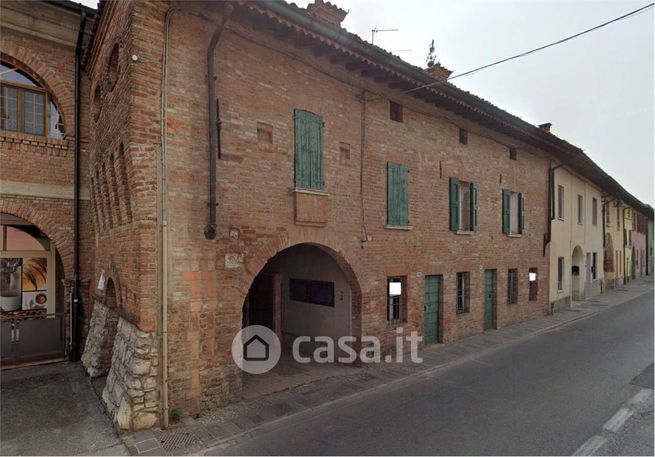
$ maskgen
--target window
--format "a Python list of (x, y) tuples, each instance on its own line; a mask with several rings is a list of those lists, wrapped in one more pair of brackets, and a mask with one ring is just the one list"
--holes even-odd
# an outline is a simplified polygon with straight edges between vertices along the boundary
[(558, 219), (563, 220), (564, 220), (564, 188), (562, 185), (558, 185), (557, 198), (557, 211)]
[(584, 207), (583, 202), (583, 196), (578, 194), (577, 199), (577, 220), (578, 224), (582, 224), (583, 222)]
[(295, 187), (302, 188), (320, 190), (324, 190), (323, 169), (323, 130), (324, 124), (321, 117), (312, 113), (297, 109), (294, 112), (295, 140)]
[(507, 304), (516, 304), (518, 296), (518, 269), (508, 269)]
[(598, 203), (597, 199), (592, 197), (592, 224), (597, 227), (598, 221)]
[(460, 128), (459, 131), (459, 142), (462, 144), (467, 145), (468, 143), (468, 132), (466, 129)]
[(503, 205), (502, 210), (502, 225), (503, 233), (509, 235), (523, 234), (525, 231), (524, 217), (525, 199), (522, 193), (517, 193), (503, 188), (502, 195), (502, 201)]
[(64, 137), (64, 127), (62, 118), (56, 106), (49, 93), (33, 79), (17, 68), (8, 63), (2, 62), (0, 66), (0, 129), (11, 131), (51, 137), (59, 140)]
[(409, 226), (408, 211), (408, 166), (389, 162), (387, 164), (387, 225), (392, 226)]
[(557, 266), (558, 264), (557, 277), (557, 290), (559, 291), (563, 290), (564, 266), (565, 267), (564, 261), (564, 257), (560, 257), (559, 256)]
[(509, 150), (509, 156), (510, 160), (517, 160), (517, 148), (514, 147), (510, 147)]
[(387, 318), (390, 323), (396, 323), (405, 321), (406, 295), (406, 277), (389, 277), (387, 281), (388, 287)]
[(465, 313), (469, 312), (470, 308), (470, 272), (457, 272), (457, 294), (456, 313)]
[(592, 279), (597, 279), (597, 254), (595, 251), (592, 255), (592, 265), (591, 267)]
[(334, 307), (334, 283), (332, 282), (298, 279), (291, 278), (289, 281), (289, 297), (291, 300), (322, 305), (332, 307)]
[(453, 231), (474, 231), (477, 229), (478, 195), (477, 186), (473, 183), (458, 180), (457, 178), (451, 177), (449, 181), (450, 189), (450, 229)]
[(390, 119), (397, 122), (403, 122), (403, 106), (399, 104), (392, 101), (390, 101)]
[(536, 301), (538, 296), (538, 268), (530, 268), (529, 271), (529, 301)]
[(618, 206), (616, 211), (617, 217), (617, 229), (620, 229), (621, 225), (621, 210)]
[(611, 216), (610, 215), (610, 207), (608, 203), (607, 202), (604, 206), (605, 212), (605, 223), (608, 228), (610, 225)]

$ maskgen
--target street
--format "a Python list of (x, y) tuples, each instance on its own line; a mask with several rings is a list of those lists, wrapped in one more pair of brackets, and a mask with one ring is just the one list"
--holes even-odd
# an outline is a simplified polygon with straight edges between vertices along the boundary
[(639, 388), (630, 382), (653, 362), (653, 293), (651, 292), (588, 318), (446, 368), (426, 377), (412, 380), (312, 410), (265, 426), (229, 445), (208, 451), (207, 455), (306, 454), (443, 454), (570, 455), (602, 426)]

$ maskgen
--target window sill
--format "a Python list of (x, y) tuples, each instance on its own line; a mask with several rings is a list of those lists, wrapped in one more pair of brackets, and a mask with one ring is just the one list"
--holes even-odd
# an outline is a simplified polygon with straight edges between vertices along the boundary
[(466, 310), (462, 311), (456, 311), (456, 315), (465, 315), (470, 313), (470, 310)]
[(400, 230), (407, 231), (412, 230), (412, 226), (408, 226), (390, 225), (388, 224), (384, 226), (385, 229), (396, 230)]
[(407, 324), (407, 321), (401, 320), (397, 321), (388, 321), (388, 327), (393, 328), (401, 327), (402, 326)]
[(524, 235), (522, 234), (507, 234), (508, 237), (513, 238), (520, 238)]
[(291, 192), (294, 193), (309, 194), (314, 195), (329, 196), (329, 195), (326, 191), (322, 190), (315, 189), (301, 188), (296, 187), (291, 189)]
[(68, 138), (60, 139), (55, 138), (45, 135), (39, 135), (21, 132), (17, 132), (8, 130), (0, 130), (0, 139), (7, 142), (35, 142), (44, 145), (51, 145), (68, 146)]
[(465, 231), (460, 230), (453, 232), (457, 235), (472, 235), (476, 233), (475, 231)]

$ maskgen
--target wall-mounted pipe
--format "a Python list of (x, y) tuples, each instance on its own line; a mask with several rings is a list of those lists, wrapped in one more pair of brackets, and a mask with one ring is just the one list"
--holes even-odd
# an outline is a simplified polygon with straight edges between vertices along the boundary
[(75, 115), (74, 188), (73, 217), (73, 236), (74, 240), (73, 251), (73, 288), (71, 297), (70, 318), (70, 335), (69, 360), (74, 361), (79, 360), (79, 342), (80, 338), (79, 307), (79, 284), (80, 280), (79, 275), (80, 258), (79, 251), (79, 236), (80, 180), (80, 127), (81, 123), (80, 116), (80, 92), (81, 70), (82, 46), (85, 26), (87, 18), (87, 14), (80, 4), (80, 22), (75, 53), (75, 88), (74, 93)]
[(217, 206), (216, 195), (217, 161), (220, 156), (220, 121), (218, 115), (219, 102), (216, 95), (216, 76), (214, 73), (214, 57), (217, 46), (227, 21), (233, 10), (233, 4), (227, 3), (224, 8), (223, 15), (221, 22), (212, 35), (207, 51), (207, 71), (209, 120), (208, 125), (209, 149), (209, 215), (208, 222), (204, 229), (204, 234), (207, 240), (214, 240), (216, 236), (216, 204)]

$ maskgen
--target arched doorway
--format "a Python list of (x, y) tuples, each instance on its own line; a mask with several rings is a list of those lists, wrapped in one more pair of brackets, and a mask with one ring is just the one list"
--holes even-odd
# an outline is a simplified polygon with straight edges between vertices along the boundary
[(64, 276), (62, 263), (53, 242), (35, 225), (19, 217), (0, 212), (0, 317), (1, 321), (0, 342), (2, 367), (17, 366), (48, 361), (64, 360), (66, 329), (64, 291), (61, 283)]
[(578, 245), (573, 250), (571, 263), (572, 267), (571, 276), (571, 288), (572, 300), (583, 300), (585, 293), (585, 267), (584, 254), (581, 247)]
[(283, 349), (280, 361), (270, 372), (260, 375), (243, 374), (243, 394), (245, 398), (251, 398), (329, 376), (336, 376), (355, 371), (356, 367), (335, 363), (300, 363), (292, 357), (292, 345), (301, 336), (304, 342), (297, 347), (304, 356), (310, 356), (323, 347), (325, 343), (316, 339), (327, 337), (333, 340), (336, 351), (335, 360), (340, 354), (337, 343), (338, 339), (345, 336), (354, 336), (353, 323), (357, 320), (360, 307), (355, 301), (359, 299), (359, 287), (353, 273), (344, 268), (344, 260), (327, 247), (307, 243), (303, 243), (286, 248), (270, 258), (253, 280), (243, 304), (242, 326), (262, 325), (272, 330), (279, 338)]

